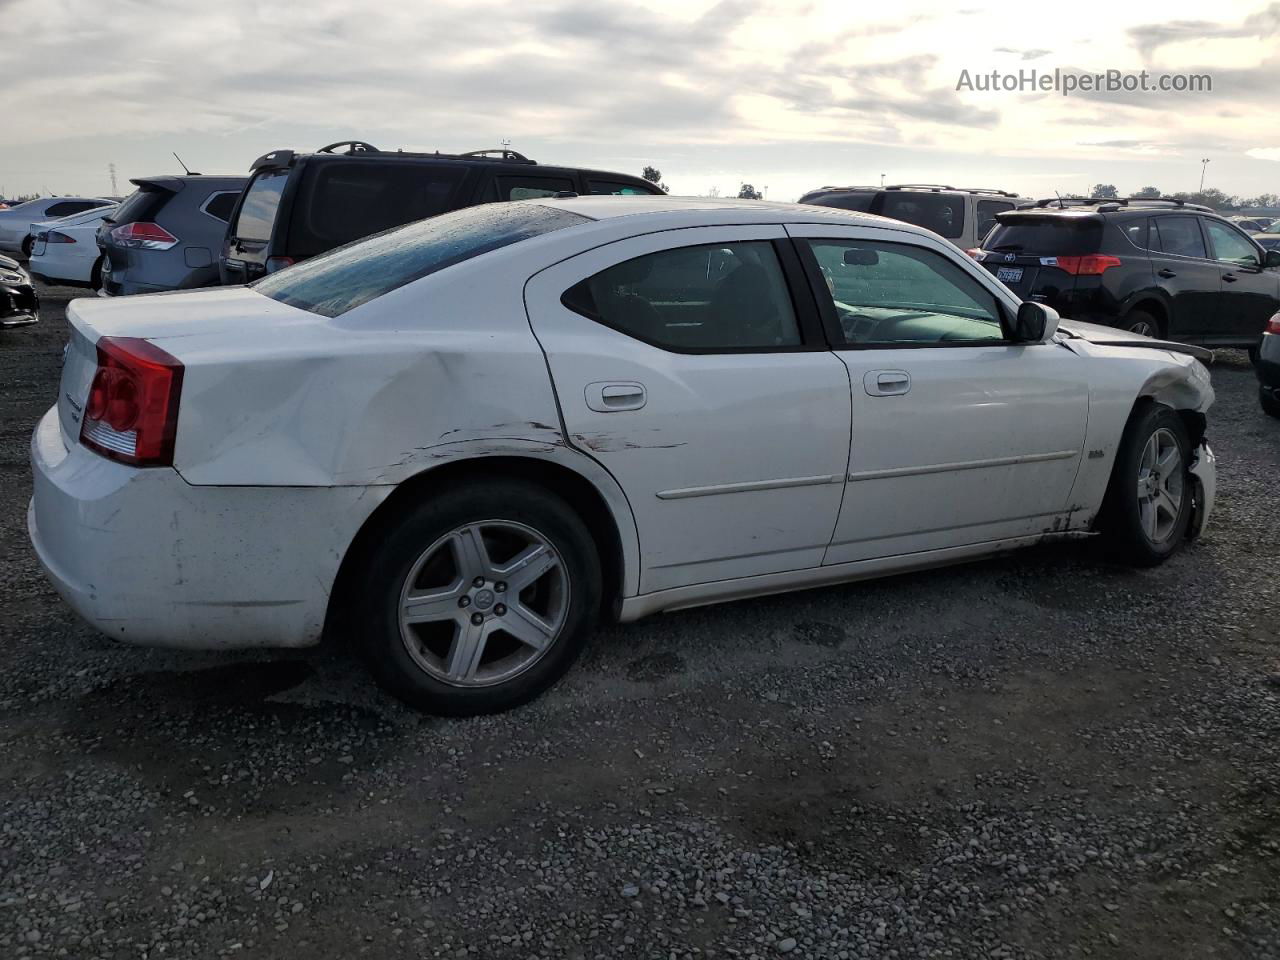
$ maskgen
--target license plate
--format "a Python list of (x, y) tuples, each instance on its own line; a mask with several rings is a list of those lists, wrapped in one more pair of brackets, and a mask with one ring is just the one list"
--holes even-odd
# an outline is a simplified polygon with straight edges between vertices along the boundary
[(996, 274), (997, 280), (1007, 283), (1016, 283), (1022, 280), (1024, 269), (1021, 267), (998, 267)]

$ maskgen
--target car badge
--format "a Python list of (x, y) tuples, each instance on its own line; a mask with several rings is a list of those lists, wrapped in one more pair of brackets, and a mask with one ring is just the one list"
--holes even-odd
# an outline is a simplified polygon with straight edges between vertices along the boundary
[(1005, 262), (1013, 262), (1017, 259), (1016, 254), (1012, 253), (1007, 253), (1004, 258)]

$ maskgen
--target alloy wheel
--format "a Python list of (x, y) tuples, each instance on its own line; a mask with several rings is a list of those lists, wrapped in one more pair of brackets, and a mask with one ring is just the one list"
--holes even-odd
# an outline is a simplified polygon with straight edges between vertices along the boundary
[(1130, 332), (1144, 336), (1152, 337), (1156, 337), (1158, 331), (1152, 322), (1145, 320), (1139, 320), (1129, 327)]
[(1181, 451), (1173, 431), (1162, 427), (1152, 433), (1143, 449), (1138, 468), (1137, 491), (1140, 519), (1143, 531), (1152, 544), (1161, 544), (1167, 541), (1176, 529), (1184, 494), (1184, 475)]
[(530, 526), (511, 521), (489, 520), (461, 525), (438, 539), (418, 557), (405, 580), (399, 600), (400, 637), (417, 666), (441, 681), (460, 687), (489, 686), (507, 681), (529, 669), (552, 648), (564, 627), (569, 607), (570, 583), (564, 560), (549, 540)]

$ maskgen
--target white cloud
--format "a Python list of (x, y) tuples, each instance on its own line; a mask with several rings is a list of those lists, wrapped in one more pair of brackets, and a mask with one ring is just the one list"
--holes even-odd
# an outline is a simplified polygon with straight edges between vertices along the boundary
[(1257, 159), (1276, 161), (1280, 161), (1280, 148), (1253, 148), (1246, 151), (1247, 156)]

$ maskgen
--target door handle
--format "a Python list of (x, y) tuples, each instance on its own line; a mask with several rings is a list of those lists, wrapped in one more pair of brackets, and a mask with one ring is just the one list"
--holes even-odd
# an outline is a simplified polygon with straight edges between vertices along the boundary
[(898, 370), (874, 370), (866, 373), (863, 380), (865, 392), (871, 396), (898, 396), (906, 394), (910, 390), (911, 380), (910, 376), (906, 371)]
[(1232, 283), (1236, 282), (1239, 279), (1232, 273), (1225, 273), (1222, 278), (1225, 282)]
[(1156, 272), (1158, 276), (1162, 278), (1173, 278), (1177, 276), (1176, 272), (1168, 269), (1169, 268), (1163, 268)]
[(638, 382), (619, 381), (615, 382), (592, 382), (585, 387), (585, 399), (589, 409), (599, 412), (615, 412), (641, 409), (647, 402), (647, 391), (643, 384)]

